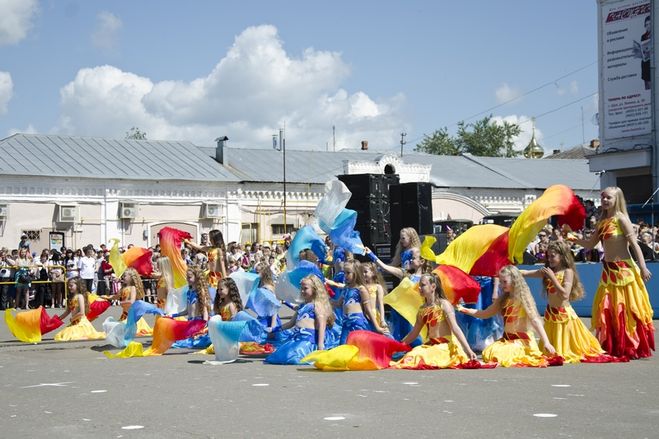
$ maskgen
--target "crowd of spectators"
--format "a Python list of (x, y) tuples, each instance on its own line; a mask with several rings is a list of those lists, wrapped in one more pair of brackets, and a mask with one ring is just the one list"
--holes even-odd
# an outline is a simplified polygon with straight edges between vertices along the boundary
[[(27, 235), (23, 235), (16, 249), (0, 248), (0, 309), (13, 308), (35, 308), (39, 306), (61, 308), (66, 305), (65, 282), (69, 278), (80, 277), (88, 291), (100, 295), (108, 295), (117, 294), (121, 287), (120, 278), (115, 275), (110, 260), (110, 250), (105, 244), (97, 245), (90, 244), (78, 249), (63, 247), (59, 249), (44, 249), (38, 252), (33, 249)], [(243, 244), (236, 242), (229, 243), (227, 247), (227, 260), (229, 272), (252, 270), (257, 263), (264, 262), (270, 266), (274, 274), (280, 273), (285, 267), (285, 251), (290, 243), (290, 236), (286, 235), (281, 241)], [(208, 258), (206, 254), (189, 246), (181, 249), (181, 255), (189, 267), (199, 267), (202, 271), (207, 269)], [(155, 301), (155, 278), (143, 276), (146, 299), (150, 301)], [(151, 246), (153, 270), (157, 272), (157, 261), (160, 256), (160, 245)], [(207, 235), (203, 233), (201, 245), (207, 245)], [(129, 245), (118, 249), (121, 254), (134, 245)]]

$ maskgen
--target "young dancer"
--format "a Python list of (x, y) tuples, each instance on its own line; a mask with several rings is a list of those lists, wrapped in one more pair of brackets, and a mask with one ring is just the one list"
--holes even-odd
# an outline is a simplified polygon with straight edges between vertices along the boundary
[(423, 327), (427, 327), (427, 337), (425, 342), (404, 355), (398, 362), (392, 362), (390, 367), (404, 369), (454, 368), (470, 360), (476, 360), (476, 355), (469, 346), (463, 333), (457, 323), (453, 307), (445, 296), (440, 282), (435, 274), (423, 274), (419, 282), (419, 291), (424, 299), (424, 304), (419, 310), (415, 324), (411, 332), (403, 338), (402, 343), (410, 343), (418, 337)]
[(210, 311), (210, 298), (206, 278), (203, 273), (199, 268), (194, 267), (187, 270), (187, 279), (189, 287), (187, 294), (187, 307), (185, 311), (172, 316), (175, 317), (187, 316), (187, 320), (194, 320), (201, 319), (208, 322)]
[[(142, 280), (138, 272), (133, 268), (127, 268), (121, 276), (122, 287), (119, 293), (115, 295), (101, 297), (107, 300), (119, 300), (122, 311), (119, 321), (126, 321), (129, 309), (136, 300), (143, 300), (145, 294)], [(141, 336), (150, 335), (154, 332), (143, 317), (137, 321), (137, 330), (136, 335)]]
[(295, 313), (294, 317), (280, 327), (284, 342), (278, 346), (276, 350), (265, 359), (265, 363), (278, 364), (300, 364), (300, 360), (313, 351), (334, 347), (326, 343), (328, 333), (334, 322), (334, 315), (330, 307), (328, 294), (321, 280), (316, 275), (309, 275), (301, 280), (300, 294), (304, 304)]
[(386, 289), (386, 286), (383, 278), (373, 262), (367, 262), (360, 265), (365, 286), (369, 294), (370, 299), (368, 305), (370, 309), (370, 313), (375, 319), (383, 329), (387, 329), (387, 325), (385, 319), (384, 303), (383, 301)]
[(546, 255), (546, 267), (533, 271), (521, 271), (524, 276), (542, 278), (548, 302), (546, 310), (544, 327), (549, 340), (555, 348), (558, 355), (562, 356), (567, 363), (591, 362), (606, 362), (611, 361), (611, 357), (606, 355), (597, 340), (587, 329), (570, 305), (570, 301), (583, 299), (584, 290), (575, 267), (573, 257), (568, 245), (559, 241), (554, 241), (548, 244)]
[(344, 263), (344, 270), (346, 282), (346, 287), (342, 296), (343, 304), (343, 314), (340, 344), (344, 344), (348, 337), (349, 333), (355, 330), (373, 330), (382, 334), (388, 333), (387, 329), (381, 325), (373, 311), (375, 307), (370, 304), (371, 300), (370, 295), (364, 284), (365, 284), (358, 261)]
[(230, 321), (239, 312), (243, 310), (243, 306), (238, 287), (233, 279), (229, 277), (220, 280), (214, 302), (213, 309), (215, 315), (220, 315), (223, 321)]
[(534, 301), (528, 286), (521, 273), (515, 266), (509, 265), (502, 268), (499, 273), (499, 277), (503, 294), (484, 310), (474, 310), (457, 305), (460, 312), (480, 318), (488, 318), (500, 311), (504, 320), (504, 334), (502, 338), (487, 347), (482, 353), (483, 361), (488, 362), (496, 362), (504, 367), (547, 367), (549, 362), (539, 349), (535, 339), (530, 332), (531, 326), (541, 339), (546, 352), (553, 356), (557, 353), (550, 342), (544, 329)]
[(205, 252), (208, 256), (208, 284), (212, 287), (216, 287), (218, 280), (227, 277), (227, 265), (226, 250), (222, 232), (219, 230), (211, 230), (208, 235), (211, 245), (209, 246), (200, 246), (188, 240), (184, 240), (185, 245), (197, 251)]
[[(567, 238), (588, 249), (592, 248), (601, 241), (604, 249), (603, 272), (593, 303), (591, 323), (604, 350), (616, 357), (626, 357), (632, 359), (650, 357), (654, 348), (654, 327), (652, 322), (653, 312), (644, 282), (649, 280), (651, 275), (642, 256), (627, 210), (623, 192), (619, 187), (608, 187), (601, 192), (601, 205), (602, 213), (595, 232), (589, 240), (577, 239), (569, 233)], [(630, 247), (636, 258), (638, 264), (631, 258)]]
[(92, 340), (105, 338), (106, 334), (103, 332), (96, 331), (85, 315), (89, 312), (89, 301), (88, 296), (89, 294), (80, 278), (72, 278), (67, 281), (68, 293), (66, 310), (59, 316), (60, 320), (64, 320), (68, 315), (71, 315), (69, 325), (54, 336), (55, 341)]

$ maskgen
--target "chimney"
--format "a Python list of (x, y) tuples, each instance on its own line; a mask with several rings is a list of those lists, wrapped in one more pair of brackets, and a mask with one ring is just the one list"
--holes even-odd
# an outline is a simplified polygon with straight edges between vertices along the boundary
[(228, 165), (228, 156), (225, 157), (225, 143), (230, 139), (226, 136), (222, 136), (215, 139), (217, 144), (215, 157), (216, 161), (222, 164)]
[(368, 141), (366, 140), (362, 140), (361, 143), (361, 150), (364, 151), (368, 150)]

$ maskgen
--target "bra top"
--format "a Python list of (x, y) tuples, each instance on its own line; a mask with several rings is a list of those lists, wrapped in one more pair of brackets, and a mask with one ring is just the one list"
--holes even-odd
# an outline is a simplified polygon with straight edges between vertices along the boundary
[(429, 328), (436, 325), (445, 320), (445, 314), (440, 304), (431, 306), (425, 307), (420, 308), (418, 314), (421, 318), (424, 324)]
[[(543, 281), (547, 292), (547, 294), (556, 294), (557, 292), (556, 288), (554, 284), (551, 280), (545, 278)], [(564, 276), (565, 271), (561, 271), (557, 273), (555, 273), (555, 275), (558, 281), (562, 286), (563, 282)]]
[(359, 288), (346, 288), (344, 291), (344, 305), (355, 304), (361, 304), (361, 298)]
[(314, 303), (308, 303), (304, 305), (297, 311), (297, 316), (296, 321), (299, 321), (305, 319), (315, 319), (316, 316)]
[(526, 317), (526, 312), (520, 301), (507, 298), (503, 305), (502, 310), (503, 317), (504, 323), (512, 323), (522, 318)]
[(600, 241), (604, 241), (614, 237), (621, 236), (625, 235), (620, 225), (620, 222), (617, 216), (613, 216), (615, 217), (606, 218), (599, 221), (597, 225), (597, 235)]
[(378, 285), (370, 285), (372, 286), (368, 286), (367, 289), (371, 298), (374, 299), (378, 298), (377, 297)]
[(223, 321), (229, 321), (232, 319), (232, 315), (230, 307), (230, 303), (226, 305), (221, 307), (220, 310), (220, 315)]

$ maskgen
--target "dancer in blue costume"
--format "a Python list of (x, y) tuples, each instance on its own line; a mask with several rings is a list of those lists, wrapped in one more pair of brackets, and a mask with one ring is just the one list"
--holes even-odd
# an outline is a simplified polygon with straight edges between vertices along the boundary
[[(187, 321), (196, 320), (203, 320), (207, 322), (209, 319), (211, 307), (211, 303), (205, 274), (198, 267), (188, 268), (187, 275), (187, 279), (189, 287), (187, 294), (187, 309), (180, 313), (170, 315), (170, 317), (178, 317), (187, 316)], [(171, 346), (174, 348), (185, 348), (200, 349), (207, 348), (210, 344), (210, 339), (207, 335), (207, 327), (204, 327), (203, 331), (193, 336), (183, 340), (178, 341)]]
[(389, 334), (388, 330), (380, 325), (370, 306), (370, 295), (367, 289), (364, 285), (365, 284), (359, 262), (358, 261), (344, 263), (344, 271), (346, 279), (346, 287), (342, 298), (343, 314), (342, 326), (340, 343), (345, 344), (347, 340), (349, 333), (356, 330), (369, 330), (384, 334)]
[(336, 346), (336, 337), (331, 335), (331, 331), (334, 321), (334, 315), (330, 307), (328, 294), (321, 280), (317, 276), (311, 275), (304, 278), (301, 282), (300, 294), (305, 303), (297, 310), (293, 318), (288, 322), (280, 326), (281, 337), (284, 341), (276, 349), (273, 353), (266, 357), (265, 362), (272, 364), (300, 364), (300, 360), (310, 353), (318, 349), (328, 349)]
[(281, 326), (281, 321), (278, 312), (280, 303), (274, 293), (275, 289), (273, 274), (268, 264), (264, 262), (258, 262), (255, 267), (255, 271), (260, 277), (257, 289), (253, 290), (249, 295), (244, 308), (254, 311), (257, 315), (257, 320), (270, 332), (274, 331)]
[[(483, 319), (477, 318), (467, 314), (457, 313), (456, 318), (459, 325), (466, 337), (469, 344), (475, 351), (480, 352), (502, 336), (503, 332), (502, 318), (498, 315)], [(477, 302), (472, 304), (463, 304), (464, 307), (479, 310), (483, 310), (490, 306), (495, 299), (499, 296), (499, 285), (498, 278), (485, 276), (475, 276), (475, 280), (479, 282), (481, 289)]]

